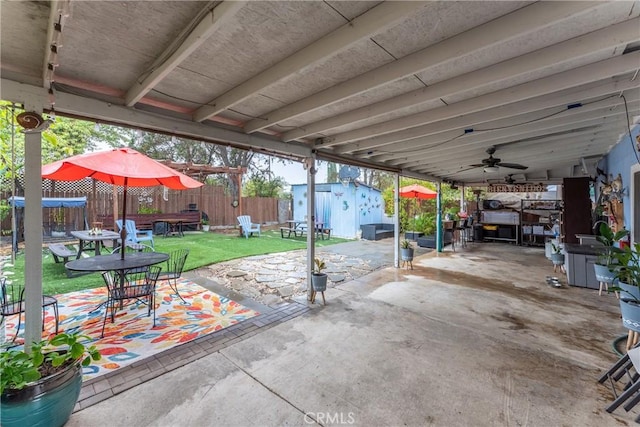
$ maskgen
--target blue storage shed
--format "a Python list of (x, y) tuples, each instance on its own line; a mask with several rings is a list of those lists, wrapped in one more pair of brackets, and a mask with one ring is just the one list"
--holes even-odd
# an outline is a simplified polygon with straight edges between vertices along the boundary
[[(322, 221), (326, 228), (332, 228), (332, 235), (345, 238), (356, 238), (359, 229), (361, 224), (382, 223), (384, 215), (384, 202), (380, 190), (363, 184), (350, 182), (347, 188), (341, 183), (316, 184), (315, 205), (315, 216), (318, 221)], [(302, 184), (292, 185), (293, 207), (293, 220), (304, 220), (307, 214), (307, 184)]]

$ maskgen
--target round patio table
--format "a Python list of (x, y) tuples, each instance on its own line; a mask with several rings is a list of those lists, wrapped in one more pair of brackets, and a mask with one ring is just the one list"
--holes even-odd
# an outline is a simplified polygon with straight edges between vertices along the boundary
[[(169, 255), (165, 253), (153, 252), (137, 252), (126, 254), (125, 259), (121, 259), (121, 254), (118, 253), (109, 255), (89, 257), (68, 262), (64, 265), (68, 270), (90, 272), (115, 271), (119, 275), (120, 286), (124, 287), (126, 272), (134, 269), (154, 265), (165, 261), (169, 259)], [(120, 301), (120, 309), (124, 302)]]
[(167, 253), (153, 252), (137, 252), (126, 254), (123, 261), (119, 253), (108, 255), (95, 256), (71, 261), (65, 264), (66, 269), (76, 271), (94, 272), (107, 271), (116, 271), (123, 274), (127, 270), (153, 265), (166, 261), (169, 257)]

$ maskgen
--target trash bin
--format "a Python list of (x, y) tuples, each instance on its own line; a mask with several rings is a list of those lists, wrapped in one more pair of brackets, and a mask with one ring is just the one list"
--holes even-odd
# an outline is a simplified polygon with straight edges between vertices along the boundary
[(475, 224), (473, 228), (473, 241), (476, 242), (482, 242), (484, 238), (483, 232), (483, 228), (482, 224)]

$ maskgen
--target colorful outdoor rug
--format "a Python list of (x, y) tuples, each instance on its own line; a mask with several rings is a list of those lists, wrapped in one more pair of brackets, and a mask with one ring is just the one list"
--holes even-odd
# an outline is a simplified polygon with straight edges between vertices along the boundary
[[(104, 338), (100, 338), (105, 312), (105, 306), (95, 310), (98, 305), (106, 301), (107, 295), (106, 287), (58, 295), (60, 326), (60, 331), (71, 332), (79, 331), (92, 338), (92, 344), (96, 345), (102, 355), (102, 360), (84, 368), (84, 381), (113, 371), (173, 347), (193, 340), (201, 336), (217, 331), (255, 316), (259, 313), (208, 290), (192, 282), (182, 279), (178, 282), (178, 288), (186, 303), (173, 293), (166, 281), (158, 282), (156, 290), (156, 326), (153, 328), (153, 312), (148, 318), (146, 305), (140, 302), (130, 303), (117, 311), (114, 324), (108, 316), (105, 328)], [(13, 316), (5, 323), (7, 340), (13, 338), (17, 316)], [(53, 310), (49, 310), (45, 318), (47, 331), (54, 331)], [(19, 335), (18, 342), (23, 341)]]

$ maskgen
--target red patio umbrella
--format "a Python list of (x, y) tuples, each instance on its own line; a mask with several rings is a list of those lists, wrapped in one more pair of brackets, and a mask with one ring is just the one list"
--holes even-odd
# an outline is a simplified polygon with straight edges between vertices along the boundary
[(437, 192), (433, 190), (427, 188), (418, 184), (413, 184), (399, 188), (399, 193), (401, 197), (409, 198), (426, 199), (435, 199), (437, 196)]
[[(65, 181), (74, 181), (89, 177), (114, 185), (120, 185), (124, 187), (122, 220), (124, 225), (126, 218), (126, 211), (127, 187), (149, 187), (162, 185), (172, 189), (180, 190), (199, 187), (203, 184), (130, 148), (120, 148), (112, 150), (88, 153), (57, 161), (42, 167), (42, 178)], [(121, 237), (123, 245), (126, 237), (126, 230), (123, 226)], [(121, 258), (124, 259), (124, 250), (121, 250)]]
[(416, 209), (417, 199), (435, 199), (437, 196), (437, 192), (433, 190), (427, 188), (418, 184), (412, 184), (407, 186), (399, 188), (399, 193), (401, 197), (414, 199), (414, 216)]

